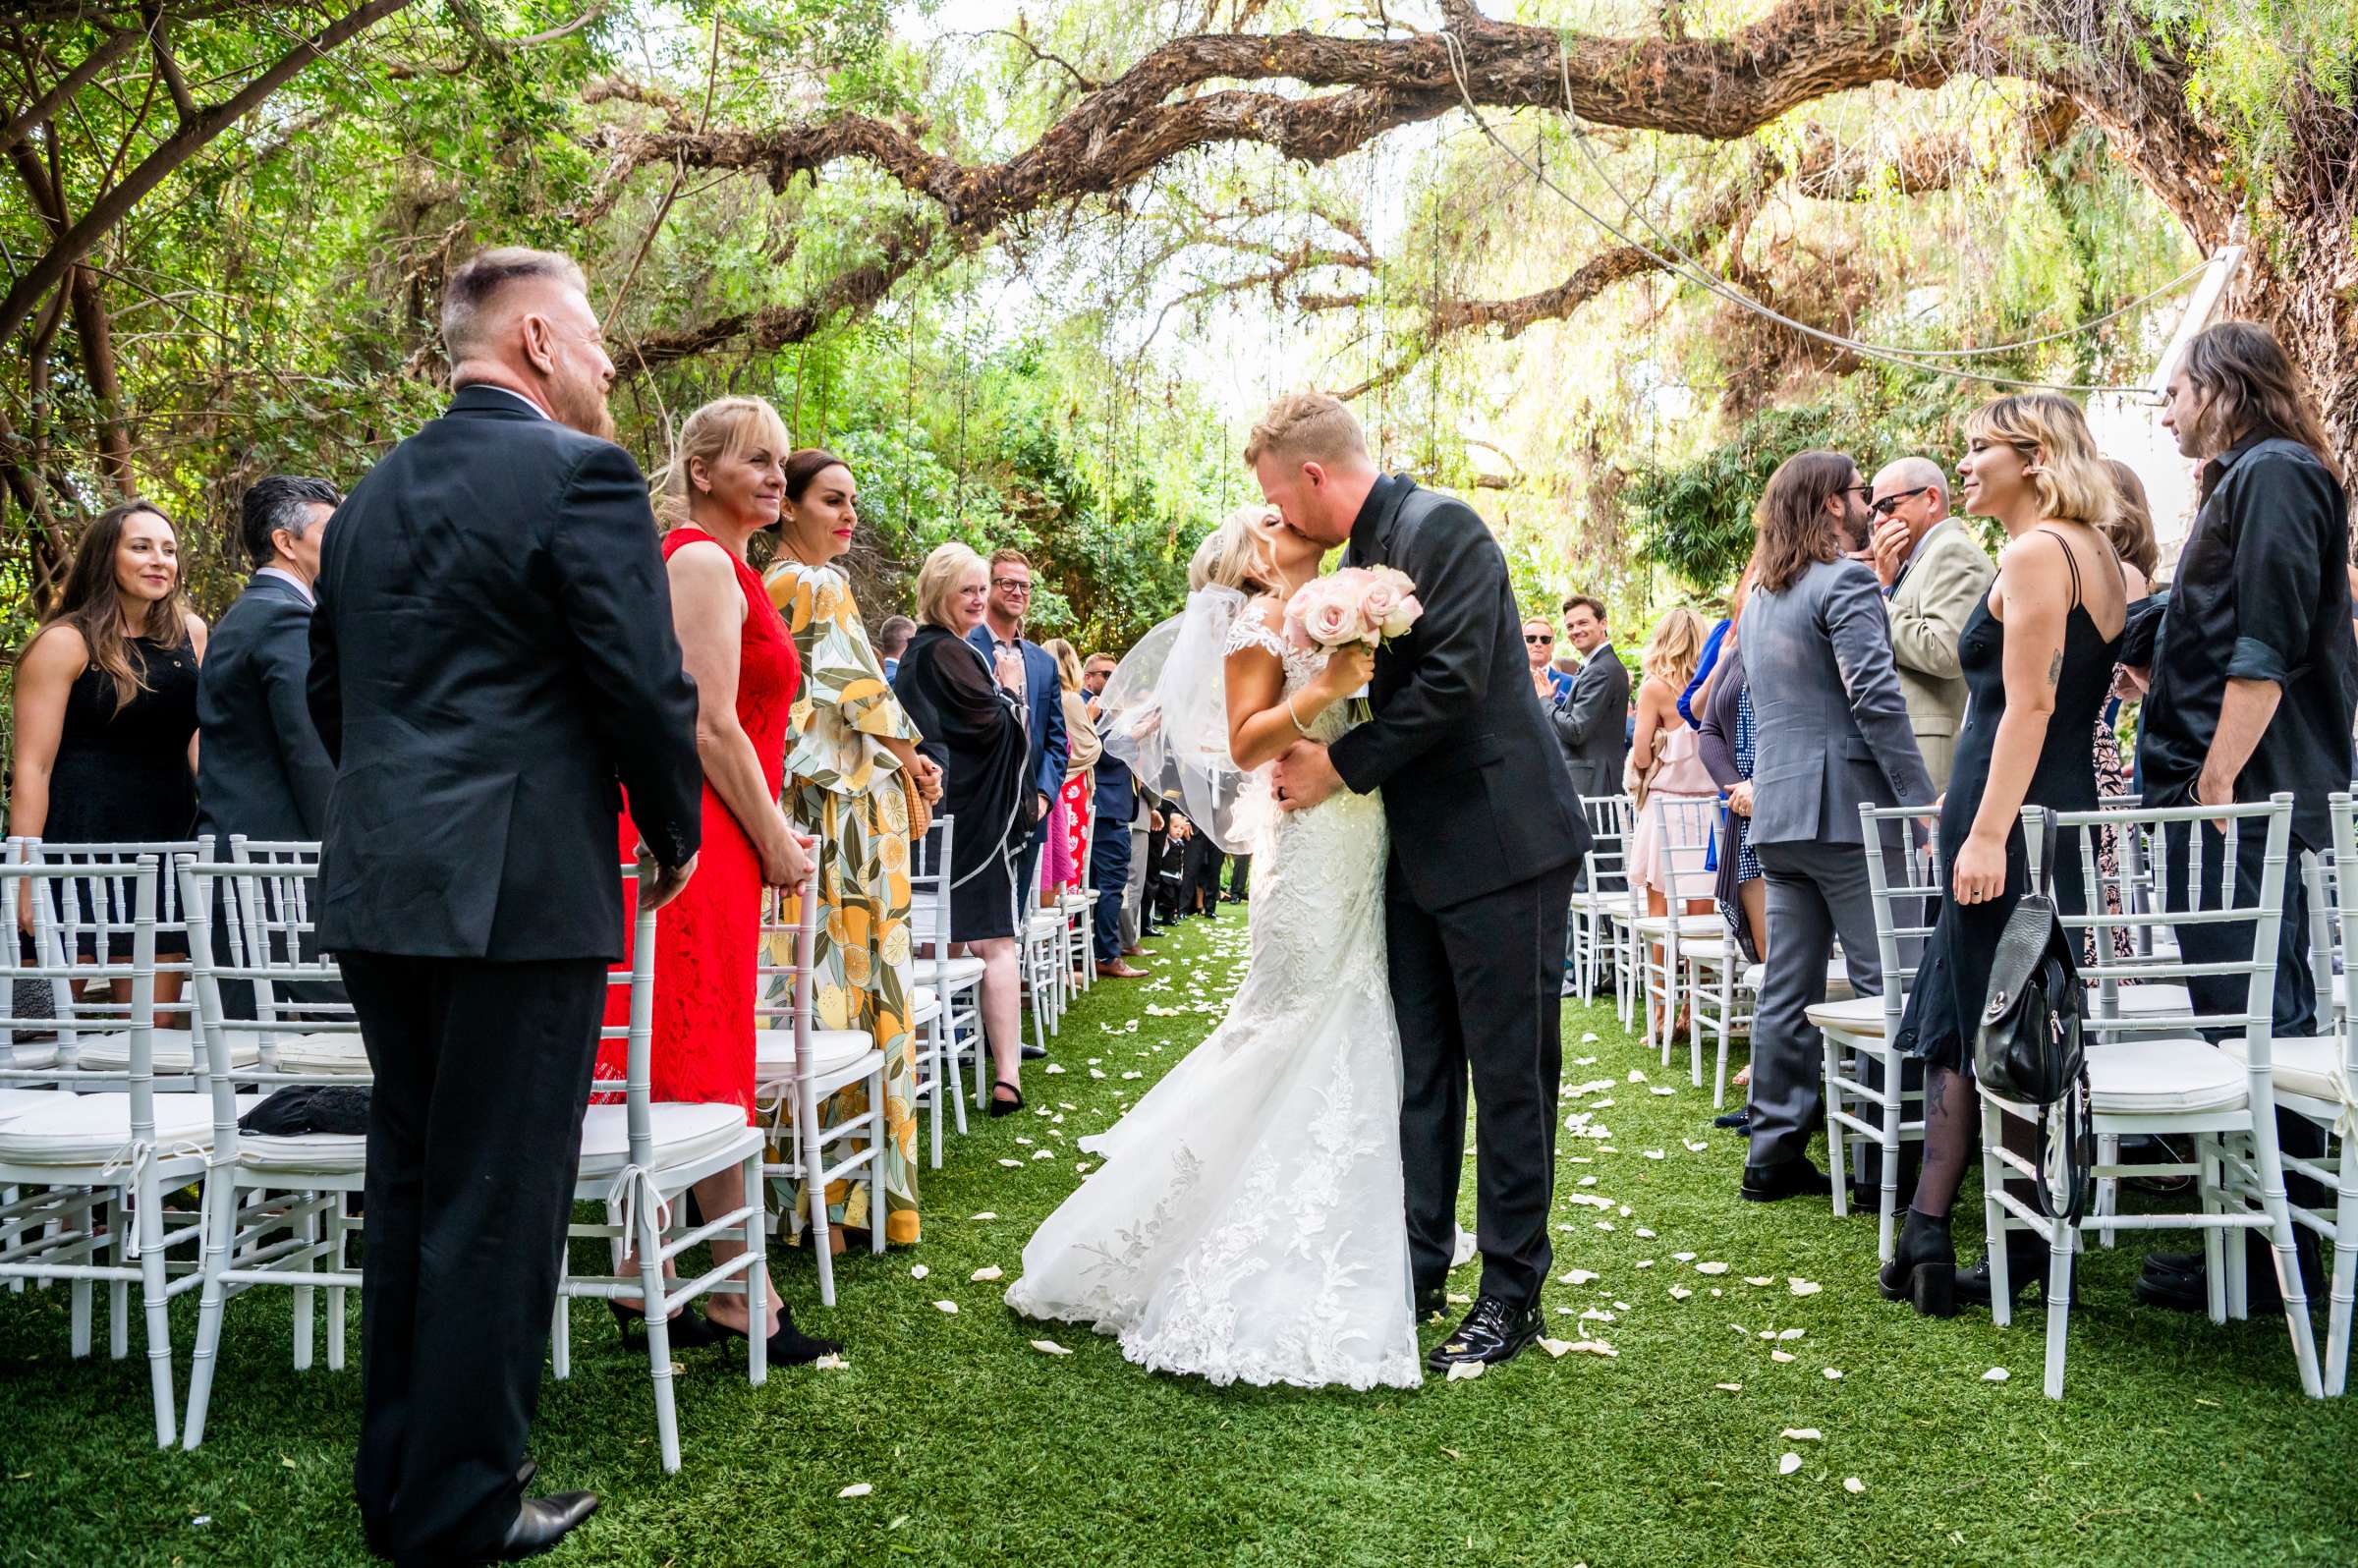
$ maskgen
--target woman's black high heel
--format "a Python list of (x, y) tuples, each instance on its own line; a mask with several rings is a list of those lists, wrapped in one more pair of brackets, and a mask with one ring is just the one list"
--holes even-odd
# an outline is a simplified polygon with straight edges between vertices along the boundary
[[(823, 1357), (840, 1354), (843, 1346), (838, 1342), (805, 1334), (796, 1327), (790, 1309), (782, 1301), (779, 1305), (779, 1326), (766, 1340), (765, 1364), (772, 1366), (808, 1365)], [(748, 1336), (738, 1329), (708, 1322), (715, 1342), (727, 1339), (743, 1339)]]
[[(994, 1085), (993, 1092), (988, 1104), (988, 1113), (993, 1119), (1013, 1114), (1025, 1108), (1025, 1101), (1019, 1085), (1005, 1080), (998, 1080)], [(1008, 1100), (1001, 1100), (996, 1093), (1001, 1088), (1013, 1093), (1014, 1097)]]
[[(691, 1308), (685, 1308), (667, 1320), (668, 1344), (672, 1349), (699, 1348), (715, 1344), (728, 1337), (727, 1332)], [(644, 1347), (646, 1326), (644, 1314), (626, 1309), (617, 1300), (609, 1299), (607, 1305), (617, 1326), (618, 1337), (626, 1349)]]
[(1944, 1317), (1956, 1316), (1955, 1287), (1957, 1273), (1949, 1218), (1926, 1216), (1910, 1208), (1895, 1244), (1892, 1258), (1881, 1269), (1878, 1285), (1885, 1300), (1909, 1300), (1921, 1316)]

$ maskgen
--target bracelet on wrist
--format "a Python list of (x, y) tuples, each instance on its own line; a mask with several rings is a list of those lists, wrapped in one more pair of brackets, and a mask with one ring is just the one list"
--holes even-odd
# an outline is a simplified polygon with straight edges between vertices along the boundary
[(1308, 739), (1311, 733), (1300, 716), (1295, 706), (1295, 700), (1293, 695), (1288, 695), (1284, 701), (1290, 720), (1300, 736)]

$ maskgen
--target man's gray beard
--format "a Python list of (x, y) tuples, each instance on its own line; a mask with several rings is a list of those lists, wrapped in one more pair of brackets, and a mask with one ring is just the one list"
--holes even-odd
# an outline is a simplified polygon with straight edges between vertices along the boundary
[(612, 442), (616, 437), (616, 428), (603, 390), (587, 383), (561, 382), (551, 386), (548, 393), (558, 421), (585, 434)]

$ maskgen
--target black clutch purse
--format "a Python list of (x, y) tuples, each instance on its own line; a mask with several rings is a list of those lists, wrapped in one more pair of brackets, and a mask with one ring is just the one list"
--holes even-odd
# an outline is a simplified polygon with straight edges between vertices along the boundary
[[(1989, 990), (1974, 1042), (1976, 1079), (1994, 1096), (2039, 1109), (2039, 1203), (2044, 1213), (2080, 1219), (2090, 1194), (2093, 1139), (2083, 1034), (2084, 989), (2078, 977), (2074, 940), (2062, 925), (2052, 895), (2042, 887), (2022, 896), (2001, 933), (1993, 957)], [(2053, 864), (2054, 832), (2050, 818), (2044, 868)]]

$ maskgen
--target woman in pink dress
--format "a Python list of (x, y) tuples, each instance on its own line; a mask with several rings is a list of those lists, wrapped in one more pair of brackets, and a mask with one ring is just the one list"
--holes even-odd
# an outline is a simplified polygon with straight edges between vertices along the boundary
[(1708, 632), (1694, 610), (1674, 608), (1657, 624), (1641, 658), (1642, 680), (1635, 705), (1635, 733), (1624, 774), (1633, 794), (1644, 784), (1644, 803), (1632, 830), (1626, 868), (1631, 885), (1645, 887), (1649, 915), (1664, 916), (1673, 868), (1683, 897), (1681, 914), (1710, 915), (1715, 911), (1712, 879), (1705, 868), (1706, 849), (1702, 844), (1670, 850), (1663, 849), (1667, 801), (1716, 800), (1717, 787), (1701, 757), (1696, 730), (1678, 712), (1676, 700), (1693, 677)]

